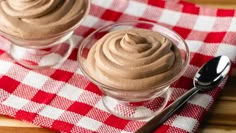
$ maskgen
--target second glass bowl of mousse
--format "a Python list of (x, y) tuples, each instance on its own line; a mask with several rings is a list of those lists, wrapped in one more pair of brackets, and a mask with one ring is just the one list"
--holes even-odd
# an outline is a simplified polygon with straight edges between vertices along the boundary
[(73, 48), (76, 44), (72, 41), (71, 37), (74, 31), (79, 27), (81, 23), (88, 14), (90, 7), (90, 0), (47, 0), (49, 1), (42, 0), (32, 1), (18, 0), (14, 1), (6, 0), (1, 0), (0, 3), (0, 35), (6, 39), (10, 42), (11, 46), (9, 50), (9, 54), (14, 60), (20, 64), (29, 68), (41, 68), (54, 66), (63, 62), (70, 54)]

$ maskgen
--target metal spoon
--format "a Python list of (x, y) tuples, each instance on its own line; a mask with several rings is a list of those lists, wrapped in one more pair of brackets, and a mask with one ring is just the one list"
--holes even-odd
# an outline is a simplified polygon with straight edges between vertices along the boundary
[(199, 69), (199, 70), (196, 74), (193, 81), (194, 87), (188, 91), (171, 104), (160, 113), (156, 116), (153, 118), (142, 127), (138, 130), (137, 129), (136, 133), (149, 133), (153, 132), (163, 123), (171, 116), (193, 96), (200, 91), (205, 91), (213, 89), (218, 85), (219, 85), (224, 78), (225, 78), (228, 73), (230, 69), (231, 64), (230, 59), (226, 56), (218, 56), (209, 61)]

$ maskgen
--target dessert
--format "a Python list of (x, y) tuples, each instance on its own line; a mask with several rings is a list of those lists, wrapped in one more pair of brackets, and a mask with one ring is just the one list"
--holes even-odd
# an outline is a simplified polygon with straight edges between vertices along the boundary
[(55, 35), (67, 30), (67, 29), (71, 28), (79, 22), (83, 17), (85, 13), (88, 6), (84, 0), (0, 0), (0, 31), (11, 35), (17, 37), (24, 39), (40, 39), (47, 38), (51, 36), (55, 36)]
[(143, 90), (160, 85), (171, 79), (181, 71), (182, 67), (182, 59), (180, 51), (174, 43), (169, 39), (157, 32), (151, 31), (150, 30), (134, 28), (135, 29), (119, 30), (110, 32), (97, 41), (92, 47), (89, 52), (86, 62), (86, 67), (88, 70), (90, 76), (97, 81), (105, 85), (122, 90)]

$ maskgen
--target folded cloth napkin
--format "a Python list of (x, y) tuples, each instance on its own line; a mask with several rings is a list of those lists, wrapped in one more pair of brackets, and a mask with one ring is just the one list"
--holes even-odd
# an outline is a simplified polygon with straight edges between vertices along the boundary
[[(199, 67), (207, 61), (215, 56), (222, 55), (227, 55), (235, 64), (236, 58), (236, 23), (235, 10), (214, 9), (208, 7), (204, 7), (180, 1), (144, 0), (92, 0), (90, 13), (82, 24), (76, 31), (73, 38), (77, 44), (69, 58), (61, 65), (56, 67), (40, 70), (31, 70), (21, 66), (16, 63), (10, 58), (6, 52), (10, 43), (1, 37), (0, 42), (0, 113), (20, 120), (27, 121), (39, 126), (63, 132), (86, 133), (92, 132), (111, 133), (123, 133), (134, 132), (143, 125), (146, 121), (134, 121), (121, 119), (112, 115), (103, 107), (101, 99), (101, 93), (98, 88), (84, 77), (80, 70), (76, 60), (78, 47), (82, 39), (97, 28), (107, 24), (114, 23), (118, 21), (135, 20), (143, 20), (152, 21), (172, 29), (178, 33), (186, 40), (191, 52), (191, 59), (190, 64), (185, 74), (171, 86), (173, 94), (169, 102), (170, 103), (185, 92), (193, 87), (192, 83), (192, 79)], [(175, 114), (160, 127), (155, 131), (162, 133), (168, 132), (171, 133), (176, 132), (180, 133), (195, 132), (204, 116), (211, 106), (224, 86), (224, 81), (221, 85), (212, 91), (198, 94), (186, 104), (186, 106)]]

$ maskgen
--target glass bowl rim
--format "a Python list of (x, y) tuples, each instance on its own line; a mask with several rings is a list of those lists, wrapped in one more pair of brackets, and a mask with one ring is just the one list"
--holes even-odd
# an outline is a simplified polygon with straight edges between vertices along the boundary
[[(157, 88), (161, 88), (166, 87), (179, 79), (183, 74), (186, 70), (189, 64), (190, 60), (190, 53), (189, 48), (186, 42), (185, 41), (179, 34), (172, 30), (157, 23), (147, 21), (139, 20), (133, 21), (125, 21), (117, 22), (103, 26), (99, 28), (91, 33), (86, 37), (83, 39), (79, 47), (77, 55), (77, 59), (79, 66), (79, 68), (86, 78), (87, 78), (92, 82), (98, 86), (99, 88), (102, 87), (101, 89), (103, 90), (105, 89), (110, 91), (123, 92), (139, 92), (154, 90)], [(182, 45), (186, 46), (184, 47), (186, 52), (186, 58), (183, 64), (181, 65), (183, 66), (180, 72), (176, 73), (178, 74), (172, 77), (172, 78), (165, 82), (148, 88), (147, 89), (135, 90), (136, 89), (132, 90), (121, 89), (106, 85), (93, 78), (86, 72), (86, 68), (84, 68), (83, 62), (81, 58), (81, 54), (82, 50), (86, 44), (84, 43), (86, 42), (96, 33), (104, 29), (105, 29), (122, 25), (126, 25), (128, 26), (136, 23), (141, 23), (153, 25), (160, 27), (164, 29), (174, 35), (179, 40), (181, 40)], [(160, 34), (166, 37), (166, 36), (167, 35)]]
[(21, 38), (7, 33), (2, 31), (0, 31), (0, 36), (7, 39), (12, 38), (9, 40), (15, 39), (13, 40), (24, 41), (35, 42), (45, 40), (47, 40), (58, 37), (59, 36), (63, 35), (69, 32), (74, 30), (80, 26), (80, 25), (84, 20), (89, 13), (91, 6), (91, 0), (85, 0), (86, 2), (86, 8), (84, 13), (81, 18), (78, 22), (68, 29), (58, 33), (54, 34), (51, 36), (45, 38), (41, 38), (27, 39)]

